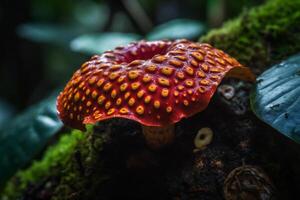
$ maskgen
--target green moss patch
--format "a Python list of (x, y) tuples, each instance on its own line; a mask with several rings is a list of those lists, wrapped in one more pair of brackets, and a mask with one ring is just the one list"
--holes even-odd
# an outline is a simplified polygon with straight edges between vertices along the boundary
[(200, 41), (209, 43), (218, 48), (222, 49), (234, 57), (247, 66), (259, 69), (265, 69), (265, 67), (289, 56), (290, 55), (300, 51), (300, 1), (290, 0), (271, 0), (263, 5), (244, 12), (240, 17), (234, 20), (227, 22), (222, 28), (211, 31), (210, 33), (200, 39)]
[(7, 184), (3, 191), (3, 195), (2, 195), (1, 199), (14, 199), (18, 198), (29, 185), (33, 185), (39, 182), (47, 176), (50, 176), (55, 174), (59, 168), (63, 169), (67, 165), (70, 160), (70, 155), (73, 154), (77, 144), (85, 138), (86, 136), (79, 131), (72, 131), (72, 133), (63, 134), (55, 145), (49, 147), (41, 160), (35, 161), (33, 163), (29, 168), (19, 171)]

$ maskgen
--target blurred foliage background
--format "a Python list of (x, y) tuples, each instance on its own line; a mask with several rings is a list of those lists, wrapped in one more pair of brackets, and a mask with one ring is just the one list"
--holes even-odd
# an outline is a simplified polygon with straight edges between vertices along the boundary
[(57, 0), (2, 0), (0, 4), (1, 41), (0, 78), (0, 128), (15, 115), (30, 105), (51, 94), (53, 90), (63, 86), (71, 76), (75, 69), (79, 67), (81, 63), (92, 55), (114, 47), (119, 44), (124, 44), (133, 40), (146, 39), (152, 40), (166, 38), (173, 39), (183, 37), (195, 40), (211, 28), (220, 26), (224, 21), (234, 17), (253, 6), (263, 3), (265, 0), (187, 0), (183, 1), (177, 0), (68, 0), (61, 1)]

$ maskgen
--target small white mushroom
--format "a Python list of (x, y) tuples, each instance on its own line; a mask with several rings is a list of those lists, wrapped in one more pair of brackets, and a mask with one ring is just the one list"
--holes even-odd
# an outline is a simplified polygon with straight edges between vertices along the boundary
[(194, 144), (196, 148), (194, 151), (194, 152), (198, 152), (197, 151), (205, 149), (211, 142), (213, 137), (213, 132), (210, 128), (206, 127), (205, 128), (201, 128), (198, 132), (194, 140)]
[(222, 94), (221, 95), (226, 99), (229, 100), (233, 98), (235, 94), (235, 90), (234, 87), (233, 87), (230, 85), (223, 84), (218, 87), (218, 92)]

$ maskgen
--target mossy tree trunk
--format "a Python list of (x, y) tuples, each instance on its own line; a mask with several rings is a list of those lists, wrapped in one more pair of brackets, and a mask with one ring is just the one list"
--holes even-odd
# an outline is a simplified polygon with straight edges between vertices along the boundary
[[(160, 153), (152, 152), (147, 149), (141, 136), (140, 126), (133, 122), (125, 120), (114, 120), (104, 122), (90, 130), (82, 137), (75, 133), (65, 135), (56, 145), (47, 150), (43, 159), (35, 163), (29, 168), (17, 173), (9, 182), (3, 192), (2, 199), (14, 199), (20, 196), (26, 198), (51, 199), (110, 199), (114, 197), (126, 197), (135, 198), (148, 197), (162, 199), (179, 197), (191, 199), (195, 198), (204, 199), (222, 199), (222, 185), (225, 177), (232, 169), (240, 165), (242, 160), (261, 165), (270, 170), (272, 174), (278, 173), (278, 169), (267, 166), (270, 162), (275, 166), (280, 166), (280, 161), (273, 160), (272, 153), (257, 152), (248, 142), (249, 138), (268, 138), (267, 134), (274, 134), (274, 130), (269, 128), (255, 118), (251, 113), (248, 105), (246, 114), (229, 114), (229, 119), (219, 119), (224, 113), (218, 110), (220, 105), (212, 103), (208, 111), (187, 121), (183, 120), (176, 129), (179, 139), (172, 146)], [(243, 64), (250, 67), (258, 74), (265, 70), (270, 65), (300, 51), (300, 0), (272, 0), (259, 7), (243, 12), (241, 16), (227, 23), (222, 27), (211, 32), (199, 39), (223, 50), (239, 60)], [(197, 154), (193, 154), (193, 138), (200, 126), (212, 125), (216, 133), (213, 144), (204, 152)], [(281, 195), (291, 195), (287, 184), (281, 180), (277, 180), (285, 190)], [(241, 88), (237, 85), (235, 90), (249, 93), (251, 85), (247, 84)], [(133, 184), (132, 180), (143, 184)], [(137, 188), (129, 188), (128, 185), (133, 185)], [(234, 103), (229, 103), (228, 107), (232, 107)], [(275, 179), (281, 179), (277, 175)], [(189, 130), (184, 129), (189, 126)], [(243, 149), (233, 149), (239, 147)], [(248, 102), (247, 98), (243, 101)]]
[(266, 4), (242, 13), (240, 17), (228, 22), (222, 27), (218, 29), (210, 31), (206, 36), (200, 38), (200, 42), (206, 42), (225, 51), (245, 65), (256, 69), (260, 72), (268, 67), (272, 64), (300, 51), (300, 0), (269, 0)]

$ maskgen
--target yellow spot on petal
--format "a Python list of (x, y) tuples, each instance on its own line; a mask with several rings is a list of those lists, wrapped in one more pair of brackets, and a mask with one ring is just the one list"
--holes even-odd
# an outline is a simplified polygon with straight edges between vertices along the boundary
[(190, 61), (191, 65), (195, 67), (198, 67), (198, 62), (197, 61), (193, 59), (193, 60)]
[(85, 82), (81, 82), (79, 86), (77, 87), (82, 88), (83, 88), (83, 87), (85, 84)]
[(91, 91), (89, 90), (91, 89), (87, 89), (85, 93), (87, 94), (85, 95), (89, 95)]
[(92, 98), (95, 99), (96, 99), (98, 95), (97, 91), (94, 90), (92, 93)]
[(86, 104), (87, 107), (91, 106), (92, 104), (91, 100), (90, 102), (89, 100)]
[(149, 85), (148, 90), (151, 92), (155, 92), (157, 88), (158, 87), (154, 84), (150, 84), (152, 85)]
[(113, 65), (109, 68), (113, 71), (120, 69), (122, 67), (119, 65)]
[[(72, 94), (69, 94), (68, 96), (68, 100), (71, 100), (72, 96)], [(75, 99), (74, 98), (74, 100), (75, 100)]]
[(166, 109), (166, 112), (170, 113), (171, 111), (172, 113), (172, 107), (168, 106)]
[(118, 111), (122, 114), (126, 114), (130, 111), (126, 108), (122, 108)]
[(98, 88), (99, 87), (103, 84), (104, 80), (105, 79), (100, 79), (97, 83)]
[(159, 55), (160, 56), (156, 56), (153, 58), (153, 62), (154, 61), (158, 63), (161, 63), (167, 59), (165, 56)]
[(161, 69), (161, 73), (167, 76), (171, 75), (173, 72), (175, 70), (170, 67), (164, 67)]
[(102, 105), (105, 99), (106, 99), (105, 96), (102, 95), (98, 97), (98, 102), (97, 100), (98, 104)]
[(125, 76), (120, 76), (117, 81), (119, 83), (123, 82), (125, 78)]
[(142, 80), (144, 83), (147, 83), (151, 81), (152, 77), (150, 75), (146, 74), (146, 76), (145, 74)]
[(161, 95), (161, 96), (166, 97), (169, 95), (169, 90), (165, 88), (163, 90), (162, 88)]
[(114, 110), (116, 109), (112, 108), (108, 110), (107, 115), (110, 115), (114, 113), (116, 111)]
[(224, 58), (229, 64), (234, 65), (236, 62), (237, 61), (231, 58), (225, 57)]
[(168, 79), (159, 77), (158, 79), (158, 83), (163, 86), (170, 86), (170, 83)]
[(104, 115), (102, 114), (97, 114), (95, 115), (94, 116), (94, 117), (96, 120), (102, 117)]
[(140, 90), (137, 94), (137, 97), (140, 98), (145, 94), (145, 91), (144, 90)]
[(184, 86), (180, 85), (176, 87), (178, 88), (178, 90), (182, 91), (184, 88)]
[(135, 103), (135, 99), (132, 97), (131, 97), (128, 102), (129, 107), (130, 106), (133, 106)]
[(73, 84), (75, 85), (79, 83), (79, 82), (82, 78), (83, 77), (79, 76), (73, 80)]
[(154, 64), (147, 66), (146, 68), (149, 72), (153, 72), (157, 69), (156, 65), (152, 65)]
[(152, 98), (150, 95), (149, 95), (145, 97), (144, 101), (146, 104), (150, 102)]
[(182, 79), (186, 78), (185, 77), (183, 72), (177, 72), (176, 74), (177, 78)]
[(216, 75), (211, 75), (210, 78), (216, 81), (220, 79), (220, 77)]
[(141, 60), (135, 60), (131, 62), (128, 66), (134, 66), (142, 64), (144, 62)]
[(141, 115), (144, 114), (144, 107), (140, 105), (140, 107), (139, 105), (136, 109), (137, 114)]
[(160, 106), (160, 102), (157, 100), (153, 102), (155, 103), (153, 104), (156, 109), (158, 109)]
[(180, 60), (185, 61), (187, 60), (187, 57), (185, 56), (178, 55), (173, 57), (176, 58)]
[(205, 92), (205, 88), (203, 87), (199, 87), (198, 90), (200, 93), (204, 93)]
[(198, 77), (203, 78), (206, 76), (204, 72), (200, 71), (198, 71), (197, 74)]
[(191, 67), (186, 67), (185, 70), (186, 73), (190, 75), (194, 75), (194, 69)]
[(70, 113), (69, 116), (70, 119), (73, 119), (74, 117), (73, 113)]
[(186, 100), (184, 100), (183, 103), (186, 107), (187, 106), (189, 105), (189, 102)]
[(104, 91), (109, 91), (111, 89), (112, 85), (109, 81), (108, 83), (105, 84), (103, 88)]
[(189, 87), (193, 87), (194, 83), (194, 81), (190, 79), (189, 79), (185, 81), (185, 85)]
[(182, 62), (178, 60), (173, 59), (169, 61), (169, 64), (174, 66), (176, 67), (180, 67), (184, 64)]
[(90, 78), (88, 82), (89, 82), (90, 85), (92, 85), (96, 82), (97, 78), (98, 77), (94, 76)]
[(209, 67), (206, 63), (203, 63), (201, 66), (201, 67), (206, 73), (208, 71)]
[(90, 70), (90, 67), (85, 67), (81, 68), (81, 73), (83, 74)]
[(113, 91), (112, 89), (111, 96), (113, 99), (116, 97), (117, 93), (118, 92), (114, 89)]
[(131, 70), (133, 71), (129, 71), (128, 74), (128, 78), (132, 80), (136, 79), (139, 75), (139, 72), (135, 70)]
[(204, 79), (199, 82), (199, 83), (203, 85), (208, 85), (209, 83), (209, 81), (205, 79)]
[(120, 105), (122, 103), (122, 99), (120, 98), (118, 98), (116, 102), (116, 105)]
[(140, 87), (140, 83), (139, 82), (135, 82), (131, 84), (132, 91), (133, 90), (135, 90), (139, 88)]
[(80, 98), (80, 93), (78, 91), (74, 96), (74, 101), (77, 102)]
[(193, 57), (199, 61), (202, 61), (204, 59), (202, 54), (197, 52), (193, 52), (191, 53), (192, 57)]
[(123, 83), (120, 87), (120, 91), (122, 92), (126, 90), (128, 86), (128, 83)]
[(219, 64), (224, 65), (226, 64), (224, 60), (219, 58), (216, 58), (216, 60)]
[(174, 91), (174, 95), (175, 97), (179, 96), (179, 92), (178, 91)]
[(213, 67), (213, 68), (210, 69), (210, 72), (214, 73), (218, 73), (222, 71), (218, 68)]
[(119, 75), (119, 73), (113, 72), (109, 75), (109, 79), (111, 80), (115, 80)]
[(124, 99), (127, 100), (131, 94), (130, 92), (126, 92), (124, 96)]
[(109, 109), (111, 105), (111, 102), (109, 101), (107, 101), (105, 105), (105, 109)]

